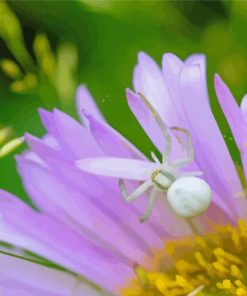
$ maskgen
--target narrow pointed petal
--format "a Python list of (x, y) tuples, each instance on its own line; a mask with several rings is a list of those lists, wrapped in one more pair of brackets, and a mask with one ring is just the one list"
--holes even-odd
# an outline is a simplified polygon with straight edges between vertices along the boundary
[(94, 288), (77, 277), (58, 270), (53, 269), (12, 256), (5, 254), (0, 254), (0, 284), (3, 295), (10, 296), (18, 295), (19, 296), (45, 296), (43, 295), (52, 296), (68, 296), (85, 295), (84, 293), (89, 296), (99, 296), (104, 294)]
[(105, 176), (110, 177), (127, 179), (132, 180), (145, 181), (150, 178), (153, 171), (157, 166), (156, 164), (150, 162), (139, 160), (134, 159), (116, 158), (105, 157), (101, 158), (93, 158), (83, 159), (76, 162), (77, 167), (86, 172), (93, 174)]
[(164, 138), (162, 134), (160, 129), (157, 124), (154, 117), (141, 98), (136, 94), (131, 91), (132, 90), (126, 89), (126, 93), (128, 104), (131, 110), (139, 122), (142, 127), (145, 131), (151, 140), (158, 149), (159, 151), (163, 151), (164, 149), (165, 143)]
[(81, 126), (78, 122), (66, 114), (56, 109), (54, 112), (54, 118), (55, 122), (58, 132), (59, 136), (59, 140), (71, 151), (76, 158), (88, 157), (93, 156), (101, 156), (102, 152), (92, 136), (85, 127)]
[(89, 122), (90, 129), (95, 140), (98, 144), (103, 152), (108, 156), (115, 157), (123, 157), (130, 158), (134, 157), (138, 158), (145, 159), (144, 155), (133, 146), (130, 142), (114, 129), (106, 123), (90, 114), (84, 111), (84, 113)]
[(193, 54), (187, 58), (185, 62), (186, 64), (199, 65), (199, 66), (201, 73), (201, 82), (203, 86), (204, 93), (202, 97), (203, 98), (209, 103), (209, 97), (207, 84), (206, 69), (206, 58), (204, 54)]
[[(236, 142), (240, 150), (241, 151), (244, 147), (244, 143), (246, 142), (247, 136), (247, 126), (245, 121), (244, 120), (241, 110), (232, 94), (226, 85), (222, 80), (219, 75), (216, 74), (214, 80), (216, 93), (220, 104), (225, 116), (226, 116), (228, 123), (229, 124)], [(241, 106), (244, 106), (244, 102), (243, 105)]]
[(100, 120), (105, 121), (105, 120), (101, 112), (97, 106), (92, 96), (89, 91), (85, 85), (80, 85), (77, 90), (76, 96), (77, 110), (78, 113), (83, 123), (87, 124), (87, 120), (84, 115), (82, 110), (86, 110), (96, 118)]
[[(41, 167), (34, 163), (25, 160), (19, 157), (18, 162), (18, 167), (22, 174), (25, 187), (29, 195), (44, 214), (48, 214), (61, 220), (81, 234), (83, 229), (87, 229), (88, 236), (94, 241), (95, 240), (103, 246), (106, 247), (112, 246), (109, 248), (124, 258), (129, 258), (129, 260), (138, 261), (143, 257), (148, 248), (146, 244), (142, 242), (142, 248), (139, 242), (142, 236), (142, 230), (137, 230), (135, 235), (130, 235), (129, 231), (124, 231), (118, 222), (119, 217), (112, 219), (113, 215), (108, 212), (104, 212), (95, 201), (81, 190), (71, 186), (69, 181)], [(130, 212), (127, 213), (128, 219), (120, 222), (126, 224), (134, 231), (137, 229), (133, 227), (134, 215)], [(150, 234), (150, 239), (155, 239), (155, 236), (146, 224), (145, 227), (145, 232)], [(158, 238), (156, 236), (156, 244)]]
[(56, 125), (54, 119), (53, 113), (46, 110), (42, 108), (41, 107), (38, 111), (42, 122), (46, 130), (51, 134), (55, 135), (57, 134), (57, 130)]
[[(29, 250), (58, 264), (84, 276), (101, 286), (112, 291), (128, 277), (132, 275), (133, 272), (130, 267), (121, 261), (121, 257), (116, 256), (95, 244), (91, 242), (82, 235), (78, 234), (66, 225), (39, 213), (35, 212), (22, 202), (10, 194), (1, 190), (0, 193), (1, 215), (0, 225), (1, 235), (1, 240)], [(119, 274), (123, 274), (120, 279)]]
[(169, 53), (163, 55), (162, 62), (162, 70), (163, 74), (167, 87), (169, 95), (169, 100), (167, 100), (167, 104), (171, 107), (169, 107), (170, 112), (167, 115), (165, 119), (169, 126), (181, 126), (186, 127), (185, 122), (184, 113), (177, 93), (179, 86), (178, 87), (179, 81), (179, 76), (184, 64), (176, 55)]
[[(129, 235), (129, 239), (134, 242), (136, 251), (140, 254), (148, 249), (147, 245), (145, 242), (147, 234), (153, 245), (158, 246), (162, 243), (155, 230), (150, 224), (152, 222), (158, 228), (162, 228), (162, 224), (157, 226), (158, 222), (155, 215), (150, 221), (140, 228), (139, 217), (145, 204), (145, 197), (141, 198), (137, 211), (135, 206), (127, 204), (120, 195), (119, 189), (117, 184), (117, 180), (111, 180), (96, 176), (90, 175), (76, 168), (73, 163), (64, 159), (55, 151), (54, 151), (42, 141), (32, 136), (27, 136), (28, 143), (37, 154), (46, 161), (47, 166), (52, 170), (51, 176), (61, 178), (62, 188), (68, 182), (73, 189), (80, 190), (82, 197), (89, 199), (97, 209), (113, 221), (119, 228), (122, 233)], [(65, 212), (57, 207), (60, 202), (59, 193), (57, 188), (61, 188), (59, 184), (55, 185), (49, 182), (49, 177), (45, 177), (49, 186), (45, 185), (42, 181), (41, 176), (37, 176), (37, 182), (34, 178), (37, 167), (33, 171), (33, 166), (29, 163), (27, 167), (25, 160), (23, 163), (22, 158), (17, 158), (19, 171), (23, 178), (24, 184), (32, 199), (36, 201), (39, 207), (46, 212), (53, 213), (61, 219), (65, 219), (72, 215), (66, 214), (66, 204), (64, 204)], [(56, 199), (52, 194), (53, 190), (51, 186), (55, 187), (54, 191), (59, 195)], [(50, 195), (49, 202), (46, 201), (46, 196), (44, 192)], [(84, 218), (78, 212), (78, 218), (81, 222)], [(83, 201), (79, 199), (80, 207), (84, 208)], [(66, 200), (70, 198), (70, 193), (64, 197)], [(86, 223), (93, 222), (93, 219), (89, 219)], [(55, 202), (54, 207), (52, 203), (53, 198)], [(92, 209), (88, 212), (93, 213)], [(72, 214), (73, 218), (77, 217)], [(58, 166), (61, 169), (57, 170)], [(37, 188), (38, 184), (41, 187)], [(47, 191), (48, 188), (52, 189)], [(97, 231), (96, 226), (95, 231)]]
[[(153, 114), (152, 113), (140, 97), (140, 96), (132, 92), (131, 90), (127, 89), (126, 94), (128, 102), (130, 108), (142, 127), (145, 131), (153, 143), (162, 154), (165, 148), (165, 139), (161, 131), (161, 129), (158, 125)], [(177, 159), (182, 157), (182, 151), (181, 146), (178, 142), (177, 139), (173, 133), (170, 133), (171, 138), (172, 142), (172, 149), (170, 157), (170, 160)], [(166, 125), (166, 122), (163, 123)], [(167, 128), (169, 131), (168, 127)]]
[(244, 120), (247, 125), (247, 94), (245, 95), (244, 95), (243, 99), (242, 99), (240, 107), (242, 114)]
[(169, 114), (170, 110), (166, 103), (168, 99), (168, 94), (164, 79), (161, 70), (154, 60), (145, 53), (141, 51), (138, 55), (138, 63), (134, 71), (133, 83), (134, 87), (136, 93), (140, 92), (149, 100), (152, 105), (160, 114), (163, 120), (165, 119), (167, 114)]
[(205, 177), (214, 190), (227, 202), (230, 209), (236, 211), (232, 198), (237, 192), (241, 191), (241, 185), (235, 168), (220, 131), (217, 125), (210, 108), (209, 105), (203, 96), (205, 95), (203, 90), (204, 86), (202, 80), (200, 67), (196, 65), (188, 65), (182, 70), (180, 78), (180, 86), (181, 102), (188, 120), (196, 154), (196, 159), (200, 169), (204, 172)]

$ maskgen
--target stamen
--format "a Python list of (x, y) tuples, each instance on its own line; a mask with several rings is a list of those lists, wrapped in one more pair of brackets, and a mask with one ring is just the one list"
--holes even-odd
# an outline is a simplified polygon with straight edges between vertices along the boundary
[[(181, 239), (168, 242), (163, 250), (152, 250), (155, 255), (149, 268), (145, 268), (141, 266), (136, 267), (136, 278), (125, 288), (120, 291), (120, 296), (148, 296), (152, 295), (159, 296), (165, 295), (174, 296), (193, 296), (198, 295), (202, 296), (215, 295), (230, 295), (247, 296), (247, 276), (246, 272), (247, 258), (246, 254), (247, 238), (247, 221), (240, 220), (237, 227), (227, 226), (219, 226), (215, 227), (214, 232), (194, 237), (185, 237)], [(238, 236), (238, 241), (241, 241), (242, 248), (235, 244), (236, 236)], [(231, 233), (235, 233), (234, 237)]]

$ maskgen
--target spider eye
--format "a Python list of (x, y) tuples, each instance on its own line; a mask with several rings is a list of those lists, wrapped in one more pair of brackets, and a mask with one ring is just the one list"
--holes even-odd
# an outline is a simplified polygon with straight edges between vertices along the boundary
[(199, 178), (195, 177), (181, 177), (172, 184), (168, 190), (167, 195), (168, 202), (171, 208), (178, 216), (189, 219), (198, 216), (207, 210), (211, 202), (212, 194), (210, 186), (203, 180)]

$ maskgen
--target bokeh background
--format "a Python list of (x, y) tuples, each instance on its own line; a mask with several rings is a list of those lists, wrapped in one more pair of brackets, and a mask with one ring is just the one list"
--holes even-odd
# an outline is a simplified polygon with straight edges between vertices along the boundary
[[(11, 137), (22, 136), (26, 131), (39, 136), (45, 133), (37, 113), (39, 106), (49, 109), (60, 108), (78, 119), (75, 107), (75, 94), (77, 86), (83, 82), (87, 85), (108, 121), (147, 154), (153, 147), (129, 110), (125, 98), (125, 87), (132, 87), (132, 75), (138, 51), (142, 50), (148, 53), (160, 63), (163, 52), (173, 52), (182, 59), (193, 53), (205, 53), (207, 57), (207, 73), (211, 106), (237, 166), (239, 162), (239, 156), (224, 117), (218, 105), (213, 88), (213, 73), (218, 72), (231, 88), (239, 103), (247, 90), (247, 1), (116, 1), (91, 0), (71, 1), (0, 1), (0, 128), (7, 127), (11, 128)], [(17, 151), (0, 160), (0, 187), (8, 190), (28, 201), (17, 173), (14, 157), (14, 153), (19, 153), (27, 147), (23, 144)]]

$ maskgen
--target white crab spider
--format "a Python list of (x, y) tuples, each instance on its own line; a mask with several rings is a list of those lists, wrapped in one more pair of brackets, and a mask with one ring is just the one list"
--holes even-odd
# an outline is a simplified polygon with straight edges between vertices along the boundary
[(190, 133), (185, 129), (177, 127), (173, 127), (170, 129), (182, 132), (186, 135), (186, 142), (185, 149), (187, 154), (185, 158), (171, 162), (169, 162), (169, 158), (171, 149), (171, 138), (165, 125), (159, 115), (144, 96), (139, 93), (140, 97), (143, 99), (155, 118), (161, 130), (166, 142), (164, 152), (162, 156), (162, 162), (160, 162), (155, 154), (151, 151), (151, 155), (154, 161), (157, 165), (157, 169), (152, 172), (149, 179), (140, 185), (132, 194), (128, 195), (123, 178), (119, 180), (119, 186), (122, 195), (127, 202), (131, 202), (141, 195), (151, 187), (152, 187), (149, 197), (146, 212), (140, 217), (140, 221), (143, 222), (148, 219), (151, 214), (158, 192), (160, 191), (164, 193), (171, 208), (177, 215), (186, 219), (191, 219), (205, 212), (210, 204), (212, 195), (210, 186), (203, 180), (195, 176), (202, 175), (202, 172), (197, 172), (179, 173), (179, 169), (191, 163), (194, 159), (194, 152)]

